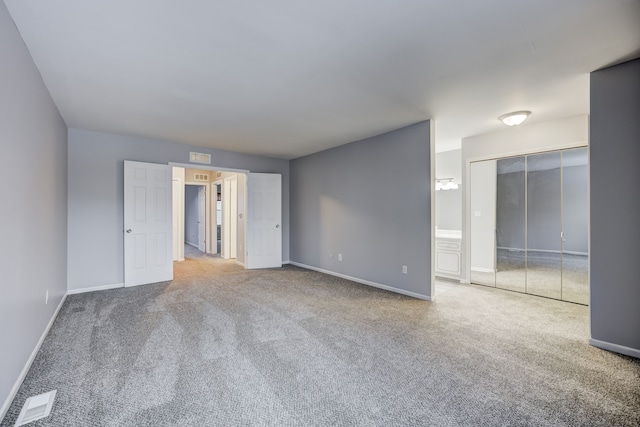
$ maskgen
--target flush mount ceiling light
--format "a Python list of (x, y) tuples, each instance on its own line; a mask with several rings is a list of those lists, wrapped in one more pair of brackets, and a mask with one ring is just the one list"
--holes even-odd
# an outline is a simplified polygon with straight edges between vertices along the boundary
[(531, 113), (530, 111), (517, 111), (513, 112), (500, 116), (499, 118), (505, 125), (510, 126), (515, 126), (520, 124), (526, 120)]
[(458, 189), (459, 185), (454, 182), (453, 183), (454, 178), (442, 178), (440, 179), (436, 179), (436, 184), (435, 189), (436, 191)]

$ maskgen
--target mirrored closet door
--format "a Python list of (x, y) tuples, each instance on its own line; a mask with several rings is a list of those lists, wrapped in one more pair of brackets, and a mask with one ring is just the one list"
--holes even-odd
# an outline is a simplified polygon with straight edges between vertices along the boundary
[(526, 289), (528, 293), (557, 299), (561, 299), (561, 170), (561, 156), (560, 151), (527, 156), (527, 276)]
[(470, 163), (470, 227), (469, 231), (471, 282), (478, 284), (584, 304), (588, 304), (588, 148), (575, 149)]
[(525, 157), (516, 157), (497, 160), (496, 225), (496, 287), (521, 292), (526, 292), (526, 232), (525, 228), (526, 220), (525, 197), (526, 180), (525, 165)]
[(567, 150), (562, 152), (562, 237), (562, 300), (583, 304), (589, 304), (588, 279), (588, 214), (589, 210), (588, 199), (588, 152), (586, 148)]

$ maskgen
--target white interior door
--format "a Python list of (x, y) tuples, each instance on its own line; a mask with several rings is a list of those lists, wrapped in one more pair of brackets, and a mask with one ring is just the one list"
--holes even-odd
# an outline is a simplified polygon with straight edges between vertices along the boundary
[(198, 249), (202, 252), (206, 252), (206, 247), (205, 243), (206, 235), (206, 186), (199, 186), (198, 189)]
[(282, 261), (281, 194), (282, 190), (281, 175), (277, 174), (250, 173), (248, 177), (248, 222), (247, 245), (247, 269), (282, 267)]
[(124, 161), (124, 242), (125, 286), (131, 286), (173, 280), (172, 250), (172, 175), (171, 166), (129, 161)]

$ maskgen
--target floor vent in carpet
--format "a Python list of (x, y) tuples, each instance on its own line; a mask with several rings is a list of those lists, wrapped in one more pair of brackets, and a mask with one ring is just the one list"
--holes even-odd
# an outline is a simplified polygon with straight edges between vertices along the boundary
[(15, 427), (21, 426), (36, 420), (48, 417), (51, 411), (57, 390), (54, 390), (49, 392), (34, 396), (28, 398), (23, 406), (15, 425)]

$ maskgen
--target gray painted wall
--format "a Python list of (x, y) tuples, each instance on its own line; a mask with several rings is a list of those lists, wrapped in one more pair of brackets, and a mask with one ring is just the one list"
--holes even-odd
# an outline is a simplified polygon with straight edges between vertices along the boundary
[(197, 246), (198, 244), (198, 186), (192, 185), (185, 185), (185, 212), (184, 216), (185, 220), (185, 241)]
[(591, 146), (590, 151), (591, 237), (590, 278), (591, 290), (591, 334), (593, 339), (631, 348), (640, 352), (640, 284), (637, 265), (640, 258), (640, 231), (638, 186), (640, 175), (640, 58), (632, 61), (592, 73), (590, 89), (591, 114), (590, 121)]
[(157, 163), (179, 162), (188, 164), (189, 152), (194, 151), (212, 154), (212, 166), (248, 170), (255, 172), (282, 174), (283, 260), (289, 260), (289, 161), (285, 160), (185, 145), (171, 142), (74, 129), (69, 129), (69, 188), (68, 214), (69, 218), (68, 243), (68, 290), (89, 288), (123, 283), (123, 160), (130, 160)]
[[(430, 122), (427, 121), (374, 137), (358, 141), (291, 161), (291, 251), (292, 261), (430, 297), (431, 275), (431, 255), (430, 146)], [(408, 265), (408, 274), (402, 274), (402, 265)], [(343, 253), (343, 262), (338, 261), (337, 253)]]
[[(2, 278), (0, 285), (0, 341), (2, 348), (0, 352), (0, 406), (5, 404), (15, 383), (66, 291), (67, 189), (67, 128), (51, 98), (3, 2), (0, 2), (0, 141), (0, 158), (4, 160), (0, 172), (3, 206), (0, 233), (2, 240), (0, 251)], [(49, 301), (45, 305), (45, 294), (48, 289)], [(0, 420), (5, 413), (3, 405)]]

